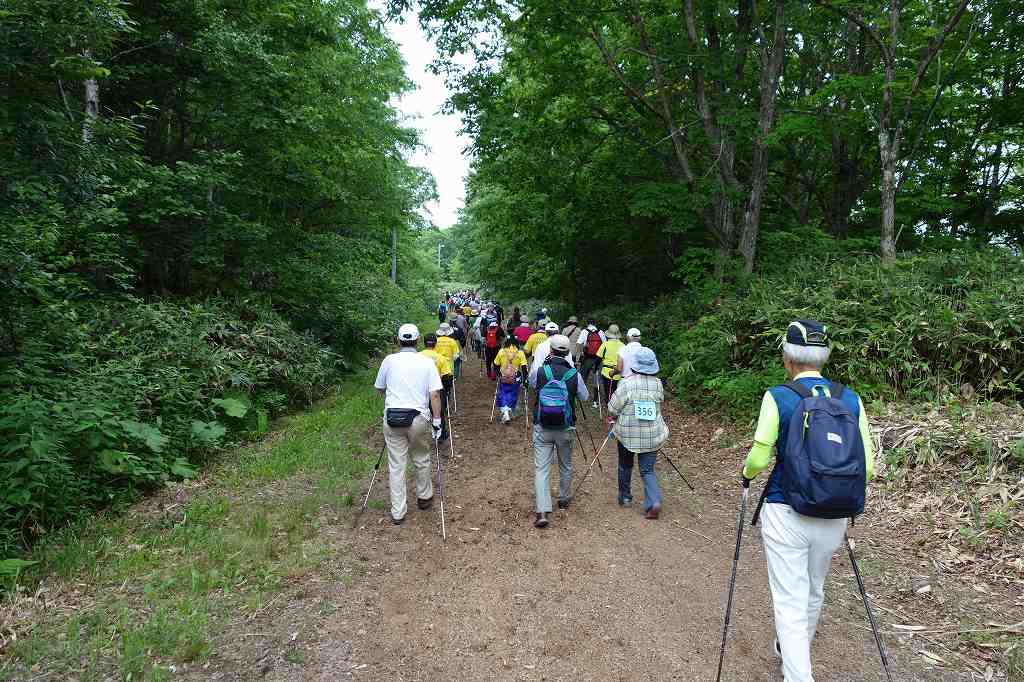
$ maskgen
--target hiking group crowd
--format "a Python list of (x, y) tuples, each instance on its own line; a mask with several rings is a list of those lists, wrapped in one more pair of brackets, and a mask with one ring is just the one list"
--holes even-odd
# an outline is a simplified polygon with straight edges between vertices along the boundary
[[(451, 411), (457, 407), (456, 384), (471, 353), (480, 360), (480, 369), (495, 385), (491, 409), (507, 427), (520, 407), (530, 426), (534, 453), (534, 527), (545, 528), (552, 522), (551, 468), (558, 462), (558, 509), (568, 509), (573, 501), (573, 449), (584, 444), (576, 427), (578, 418), (587, 419), (587, 402), (607, 424), (607, 436), (599, 449), (592, 441), (596, 461), (612, 438), (618, 447), (618, 505), (630, 507), (633, 465), (638, 466), (644, 492), (642, 511), (646, 519), (659, 519), (664, 499), (654, 470), (658, 455), (670, 433), (662, 412), (665, 393), (656, 352), (641, 343), (641, 330), (629, 327), (624, 336), (615, 323), (601, 329), (594, 318), (582, 326), (574, 315), (561, 327), (541, 308), (529, 316), (516, 307), (507, 316), (499, 302), (483, 300), (475, 291), (446, 292), (437, 309), (439, 327), (423, 337), (424, 350), (418, 350), (420, 332), (414, 324), (403, 324), (398, 331), (399, 351), (384, 358), (374, 385), (385, 396), (384, 436), (390, 475), (391, 520), (403, 524), (407, 511), (405, 474), (410, 457), (414, 467), (417, 508), (431, 509), (434, 493), (431, 466), (431, 440), (439, 444), (450, 438)], [(872, 442), (863, 403), (855, 391), (821, 375), (830, 353), (827, 328), (815, 320), (792, 321), (782, 342), (782, 363), (790, 381), (767, 389), (762, 400), (751, 449), (741, 468), (742, 500), (733, 581), (750, 481), (775, 462), (753, 519), (761, 521), (776, 628), (775, 650), (787, 682), (812, 682), (810, 644), (815, 634), (831, 557), (844, 541), (848, 520), (863, 511), (866, 483), (873, 473)], [(435, 445), (440, 479), (440, 446)], [(732, 600), (731, 586), (725, 629)]]

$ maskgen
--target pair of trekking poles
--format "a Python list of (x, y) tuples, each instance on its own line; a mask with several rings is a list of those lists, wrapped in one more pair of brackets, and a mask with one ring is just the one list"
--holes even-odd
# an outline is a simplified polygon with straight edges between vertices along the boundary
[[(437, 486), (440, 499), (440, 506), (442, 537), (445, 542), (447, 538), (445, 511), (444, 505), (445, 501), (444, 473), (439, 450), (439, 440), (434, 438), (437, 478), (438, 482)], [(367, 507), (369, 498), (387, 448), (386, 442), (382, 447), (375, 465), (367, 491), (360, 509), (353, 521), (353, 529), (358, 525), (359, 520)], [(449, 431), (449, 442), (451, 450), (449, 463), (453, 463), (455, 458), (454, 445), (454, 437), (451, 419), (451, 411), (447, 415)]]
[[(742, 536), (749, 496), (749, 484), (743, 487), (733, 560), (726, 607), (722, 639), (716, 677), (716, 682), (720, 682), (724, 658), (727, 638), (730, 622)], [(845, 533), (844, 540), (862, 599), (873, 634), (887, 680), (893, 682), (887, 655), (856, 559), (851, 541)], [(752, 518), (751, 523), (752, 527), (757, 525), (767, 492), (766, 484)]]

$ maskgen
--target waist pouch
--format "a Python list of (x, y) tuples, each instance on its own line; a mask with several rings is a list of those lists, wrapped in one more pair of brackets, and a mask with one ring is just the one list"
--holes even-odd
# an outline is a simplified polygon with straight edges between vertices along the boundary
[(388, 408), (385, 413), (386, 422), (389, 427), (398, 428), (411, 427), (415, 419), (420, 413), (418, 409), (400, 408)]

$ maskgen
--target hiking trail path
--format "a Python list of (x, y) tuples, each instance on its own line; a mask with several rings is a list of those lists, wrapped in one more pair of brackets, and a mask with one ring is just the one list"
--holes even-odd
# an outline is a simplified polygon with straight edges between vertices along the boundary
[[(665, 450), (697, 489), (692, 493), (662, 458), (656, 468), (665, 499), (661, 519), (649, 522), (642, 516), (642, 485), (634, 471), (634, 506), (622, 509), (616, 504), (614, 443), (602, 453), (603, 473), (595, 468), (569, 510), (555, 510), (548, 529), (533, 528), (533, 451), (521, 411), (510, 426), (488, 421), (494, 389), (470, 354), (457, 387), (458, 410), (453, 419), (455, 461), (445, 443), (447, 543), (441, 541), (439, 504), (427, 512), (416, 509), (410, 474), (410, 509), (404, 526), (390, 523), (385, 460), (358, 528), (351, 528), (370, 477), (363, 480), (356, 504), (320, 530), (337, 550), (336, 559), (285, 587), (285, 593), (253, 618), (241, 616), (216, 637), (212, 659), (182, 676), (199, 680), (715, 680), (740, 499), (739, 470), (745, 450), (740, 443), (723, 448), (716, 424), (666, 401), (664, 408), (672, 433)], [(765, 477), (752, 485), (722, 680), (783, 680), (771, 650), (774, 633), (766, 569), (759, 529), (748, 525)], [(818, 682), (886, 679), (844, 551), (835, 557), (826, 586), (826, 601), (812, 655)], [(925, 666), (914, 645), (903, 649), (891, 634), (885, 639), (896, 680), (964, 680), (965, 674)], [(579, 425), (586, 455), (573, 451), (574, 482), (578, 482), (593, 455), (591, 435), (599, 447), (604, 433), (596, 410), (589, 405)], [(870, 512), (850, 533), (855, 539), (873, 532)], [(376, 428), (366, 435), (377, 454), (383, 441)], [(865, 577), (869, 593), (881, 588), (879, 578)], [(878, 605), (879, 622), (897, 622)]]

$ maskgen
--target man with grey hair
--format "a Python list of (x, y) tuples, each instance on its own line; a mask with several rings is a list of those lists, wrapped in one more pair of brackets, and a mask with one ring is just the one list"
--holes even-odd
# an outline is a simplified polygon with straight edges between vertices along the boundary
[[(806, 474), (815, 457), (845, 455), (847, 471), (836, 471), (831, 482), (815, 480), (815, 485), (827, 486), (815, 491), (827, 500), (835, 481), (842, 477), (845, 492), (863, 508), (864, 486), (873, 473), (873, 455), (870, 429), (861, 399), (855, 392), (820, 374), (830, 355), (826, 326), (814, 320), (796, 320), (789, 325), (783, 345), (783, 363), (790, 382), (772, 387), (764, 394), (753, 443), (742, 472), (743, 486), (749, 488), (750, 480), (770, 465), (774, 447), (776, 464), (765, 487), (762, 531), (776, 626), (775, 654), (781, 659), (785, 682), (812, 682), (810, 651), (824, 597), (824, 584), (832, 556), (844, 539), (849, 508), (819, 509), (805, 503), (809, 499), (800, 495), (815, 474)], [(835, 415), (837, 427), (822, 432), (810, 415), (818, 416), (823, 397), (831, 414), (824, 415), (824, 421)]]

